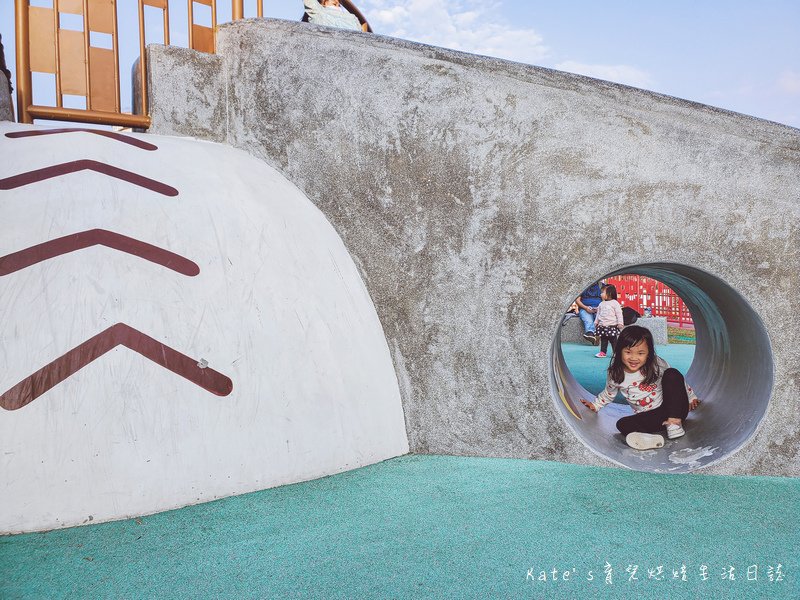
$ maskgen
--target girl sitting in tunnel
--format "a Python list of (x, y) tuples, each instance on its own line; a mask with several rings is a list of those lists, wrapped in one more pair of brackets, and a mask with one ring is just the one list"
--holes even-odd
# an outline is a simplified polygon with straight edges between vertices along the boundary
[(605, 389), (591, 402), (581, 398), (582, 403), (595, 413), (613, 401), (617, 393), (621, 392), (633, 409), (635, 414), (619, 419), (616, 424), (617, 428), (625, 437), (626, 444), (635, 449), (642, 450), (663, 447), (665, 442), (660, 432), (666, 428), (668, 439), (679, 438), (685, 434), (682, 423), (690, 410), (694, 410), (700, 402), (690, 387), (686, 385), (683, 376), (655, 353), (653, 338), (649, 330), (641, 326), (631, 325), (622, 330), (616, 342), (614, 356), (609, 367)]

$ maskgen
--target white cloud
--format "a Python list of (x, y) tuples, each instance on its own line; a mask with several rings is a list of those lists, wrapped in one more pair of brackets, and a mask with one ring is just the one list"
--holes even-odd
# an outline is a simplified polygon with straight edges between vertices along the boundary
[[(472, 0), (361, 0), (357, 3), (368, 16), (373, 29), (378, 33), (448, 48), (532, 64), (547, 65), (550, 52), (541, 35), (531, 28), (517, 28), (500, 17), (497, 2)], [(584, 64), (573, 61), (565, 61), (554, 66), (558, 69), (652, 90), (654, 80), (647, 72), (629, 65), (612, 65)]]
[(409, 11), (403, 6), (397, 6), (393, 7), (375, 11), (370, 14), (370, 22), (373, 24), (381, 24), (388, 27), (393, 28), (409, 18)]
[(590, 64), (579, 63), (575, 61), (565, 61), (555, 65), (556, 69), (614, 82), (620, 83), (636, 87), (648, 89), (652, 89), (654, 82), (650, 74), (645, 71), (629, 65), (612, 65)]
[(528, 63), (540, 63), (550, 50), (544, 45), (542, 37), (534, 30), (529, 28), (517, 28), (500, 18), (493, 4), (476, 0), (408, 0), (401, 2), (397, 0), (359, 0), (358, 5), (369, 18), (374, 31), (378, 33), (458, 50)]
[(783, 92), (794, 95), (800, 95), (800, 74), (790, 70), (786, 70), (781, 74), (778, 80), (778, 89)]

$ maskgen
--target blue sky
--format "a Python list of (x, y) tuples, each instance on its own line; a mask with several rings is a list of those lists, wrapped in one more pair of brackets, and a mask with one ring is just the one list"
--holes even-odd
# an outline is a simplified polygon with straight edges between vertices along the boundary
[[(621, 0), (597, 1), (450, 0), (356, 0), (377, 33), (593, 76), (623, 83), (800, 127), (800, 3), (786, 0), (738, 1), (671, 0), (667, 2)], [(13, 9), (11, 0), (0, 0), (0, 25), (9, 61), (13, 63)], [(303, 12), (301, 0), (265, 0), (267, 16), (295, 19)], [(173, 43), (185, 44), (185, 0), (171, 1)], [(135, 0), (117, 0), (121, 8), (121, 39), (127, 31), (135, 46), (136, 23)], [(157, 15), (154, 10), (147, 21), (154, 41), (160, 37)], [(219, 21), (226, 21), (230, 13), (229, 1), (219, 0)], [(134, 52), (123, 53), (123, 74), (127, 71)], [(46, 5), (52, 0), (33, 0), (35, 4)]]
[(376, 31), (424, 42), (612, 80), (800, 127), (800, 2), (769, 0), (758, 2), (733, 1), (672, 0), (665, 2), (623, 0), (595, 1), (545, 1), (409, 0), (361, 0), (360, 5)]

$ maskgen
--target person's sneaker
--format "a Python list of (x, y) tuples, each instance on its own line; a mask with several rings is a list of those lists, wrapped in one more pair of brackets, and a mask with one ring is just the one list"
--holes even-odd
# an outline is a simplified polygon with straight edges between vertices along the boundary
[(671, 424), (666, 426), (667, 434), (668, 439), (676, 439), (686, 434), (684, 429), (681, 425)]
[(651, 434), (639, 432), (632, 432), (625, 437), (626, 444), (632, 448), (639, 450), (645, 450), (659, 448), (663, 447), (665, 443), (663, 436), (659, 434)]
[(583, 338), (588, 341), (593, 345), (595, 345), (597, 340), (596, 339), (595, 334), (592, 332), (588, 332), (583, 334)]
[(604, 358), (607, 356), (606, 353), (601, 351), (596, 354), (595, 353), (595, 357), (600, 358)]

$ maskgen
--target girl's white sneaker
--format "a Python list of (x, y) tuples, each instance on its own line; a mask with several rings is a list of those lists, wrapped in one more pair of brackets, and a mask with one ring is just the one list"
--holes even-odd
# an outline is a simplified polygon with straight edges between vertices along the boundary
[(628, 446), (637, 450), (645, 450), (664, 447), (665, 442), (664, 437), (659, 434), (651, 434), (639, 432), (632, 432), (626, 436), (625, 440)]
[(666, 426), (667, 434), (668, 439), (675, 439), (681, 437), (685, 435), (685, 431), (681, 425), (671, 424)]

